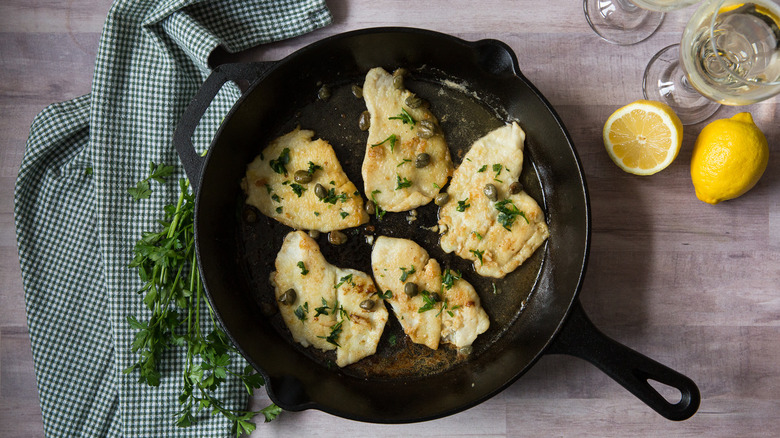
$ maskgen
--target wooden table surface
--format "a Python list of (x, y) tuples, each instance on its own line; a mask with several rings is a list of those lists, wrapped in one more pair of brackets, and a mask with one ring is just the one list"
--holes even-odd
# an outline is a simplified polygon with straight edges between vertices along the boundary
[[(714, 117), (728, 117), (739, 111), (750, 111), (770, 142), (770, 166), (756, 187), (739, 199), (712, 206), (696, 200), (688, 171), (693, 142), (704, 124), (686, 127), (682, 152), (671, 166), (655, 176), (639, 177), (623, 173), (609, 159), (600, 140), (603, 123), (615, 108), (640, 98), (644, 65), (657, 50), (677, 42), (693, 7), (668, 14), (660, 32), (640, 44), (623, 48), (600, 40), (587, 26), (580, 1), (547, 2), (506, 0), (459, 2), (436, 0), (414, 3), (396, 0), (328, 1), (334, 17), (333, 25), (301, 37), (255, 49), (243, 55), (245, 59), (274, 60), (323, 37), (357, 28), (394, 25), (420, 27), (448, 33), (470, 40), (493, 38), (507, 42), (517, 54), (521, 69), (556, 108), (570, 132), (584, 165), (592, 206), (593, 231), (589, 265), (580, 300), (594, 323), (609, 336), (691, 377), (701, 389), (702, 401), (698, 414), (683, 423), (665, 420), (591, 365), (569, 356), (545, 356), (521, 379), (496, 397), (465, 412), (435, 421), (405, 425), (373, 425), (345, 420), (315, 411), (285, 413), (271, 424), (260, 424), (253, 436), (600, 436), (697, 436), (720, 437), (777, 436), (780, 422), (780, 97), (744, 108), (724, 107)], [(0, 12), (0, 437), (43, 436), (43, 430), (26, 319), (13, 219), (13, 189), (32, 118), (48, 104), (89, 93), (99, 36), (110, 4), (109, 0), (2, 0)], [(264, 393), (254, 403), (266, 403)]]

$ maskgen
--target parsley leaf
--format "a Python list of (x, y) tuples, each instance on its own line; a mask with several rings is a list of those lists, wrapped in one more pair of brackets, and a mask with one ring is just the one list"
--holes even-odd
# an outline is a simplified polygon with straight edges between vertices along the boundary
[(418, 309), (418, 313), (422, 313), (426, 311), (431, 310), (435, 307), (436, 303), (437, 303), (436, 298), (432, 293), (424, 289), (420, 294), (422, 297), (425, 304)]
[(483, 265), (483, 259), (484, 249), (483, 251), (475, 250), (469, 250), (469, 252), (479, 259), (481, 265)]
[(379, 298), (384, 299), (384, 300), (389, 299), (393, 297), (393, 293), (392, 290), (387, 290), (383, 293), (380, 291), (377, 292)]
[(340, 215), (342, 219), (345, 219), (348, 215), (349, 217), (349, 213), (347, 212), (342, 211), (341, 213), (340, 211)]
[(407, 268), (401, 267), (400, 269), (402, 272), (400, 279), (401, 282), (405, 282), (407, 280), (408, 276), (413, 274), (417, 271), (416, 270), (413, 264), (407, 271)]
[[(136, 332), (129, 349), (138, 355), (138, 361), (122, 371), (127, 374), (136, 373), (140, 383), (152, 386), (159, 386), (163, 377), (159, 367), (161, 361), (179, 358), (180, 354), (168, 354), (169, 350), (179, 348), (187, 350), (182, 363), (184, 378), (180, 380), (178, 401), (181, 409), (175, 413), (175, 424), (181, 427), (191, 426), (199, 420), (198, 412), (206, 407), (213, 415), (220, 414), (233, 423), (233, 427), (237, 434), (248, 433), (256, 428), (251, 418), (260, 413), (269, 421), (275, 418), (282, 410), (274, 404), (257, 411), (239, 411), (224, 407), (224, 403), (217, 396), (220, 386), (230, 375), (240, 380), (250, 395), (265, 384), (263, 377), (249, 365), (242, 370), (231, 371), (231, 356), (239, 353), (219, 326), (209, 333), (202, 332), (200, 321), (214, 319), (213, 309), (203, 305), (205, 294), (196, 261), (193, 227), (194, 215), (194, 196), (189, 190), (189, 181), (181, 178), (178, 182), (180, 191), (177, 203), (163, 207), (160, 230), (145, 232), (133, 247), (134, 257), (128, 267), (135, 269), (144, 285), (139, 293), (143, 295), (143, 303), (149, 311), (147, 320), (140, 321), (132, 316), (127, 316), (127, 323)], [(150, 179), (164, 184), (166, 177), (172, 175), (173, 167), (150, 163), (149, 176), (136, 186), (135, 196), (151, 196)], [(169, 364), (162, 369), (172, 369)]]
[(133, 197), (133, 200), (148, 199), (152, 193), (149, 181), (153, 180), (161, 184), (165, 182), (165, 178), (173, 174), (175, 167), (162, 164), (157, 165), (151, 161), (149, 164), (149, 173), (146, 178), (138, 182), (136, 186), (128, 189), (128, 193)]
[(383, 144), (389, 141), (390, 143), (390, 147), (391, 153), (394, 152), (394, 147), (397, 141), (397, 136), (394, 134), (392, 134), (389, 136), (384, 140), (378, 143), (372, 144), (371, 146), (372, 148)]
[(518, 209), (516, 205), (509, 199), (505, 199), (494, 204), (494, 206), (499, 212), (497, 220), (505, 229), (510, 230), (512, 225), (518, 216), (522, 217), (527, 223), (530, 223), (524, 213)]
[(289, 164), (290, 158), (290, 148), (284, 148), (277, 159), (271, 159), (269, 163), (270, 167), (278, 174), (289, 175), (285, 165)]
[(412, 160), (404, 158), (397, 166), (398, 167), (399, 167), (404, 164), (406, 163), (410, 163)]
[(304, 191), (308, 190), (307, 189), (301, 185), (297, 183), (291, 183), (290, 186), (294, 193), (299, 197), (301, 197)]
[(315, 318), (322, 314), (328, 316), (329, 306), (327, 302), (324, 297), (321, 298), (322, 302), (322, 306), (314, 309), (316, 312), (314, 316)]
[(319, 169), (319, 170), (323, 169), (323, 167), (315, 164), (313, 162), (309, 161), (308, 164), (309, 166), (307, 171), (309, 175), (313, 175), (314, 172)]
[(444, 288), (448, 290), (451, 289), (456, 281), (462, 278), (461, 272), (454, 270), (446, 269), (442, 277), (442, 284)]
[(335, 188), (331, 187), (328, 191), (325, 197), (321, 198), (320, 200), (325, 203), (334, 204), (334, 206), (339, 199), (343, 203), (347, 202), (348, 198), (347, 193), (342, 193), (336, 196)]
[(294, 311), (294, 314), (300, 321), (305, 322), (307, 319), (307, 314), (309, 310), (308, 306), (308, 302), (305, 302), (303, 306), (299, 305)]
[(345, 276), (340, 278), (338, 283), (334, 286), (334, 289), (337, 289), (342, 285), (347, 282), (353, 286), (357, 286), (356, 285), (352, 279), (353, 278), (353, 274), (349, 274)]
[(484, 165), (478, 169), (477, 172), (480, 173), (484, 172), (487, 168), (488, 166), (486, 165)]
[(469, 197), (465, 199), (460, 201), (458, 201), (456, 209), (459, 212), (463, 212), (468, 208), (470, 207), (470, 204), (468, 204)]
[(305, 276), (306, 275), (310, 272), (309, 271), (305, 266), (305, 265), (303, 261), (299, 261), (297, 264), (297, 265), (301, 270), (301, 275)]
[(331, 327), (331, 333), (327, 336), (318, 336), (318, 338), (324, 339), (329, 343), (336, 346), (336, 347), (340, 347), (337, 341), (342, 331), (342, 325), (344, 321), (342, 320), (338, 322), (338, 323)]
[(416, 122), (414, 118), (407, 112), (405, 108), (402, 108), (402, 112), (396, 116), (390, 117), (387, 119), (392, 120), (401, 120), (403, 124), (409, 124), (411, 129), (413, 128)]
[(400, 176), (401, 175), (397, 175), (397, 187), (394, 189), (397, 190), (409, 187), (412, 185), (412, 182), (405, 177), (404, 176), (403, 181)]
[(378, 220), (382, 220), (382, 219), (386, 213), (386, 211), (380, 207), (375, 197), (376, 194), (382, 192), (379, 190), (375, 190), (371, 192), (370, 196), (375, 205), (375, 208), (376, 216)]

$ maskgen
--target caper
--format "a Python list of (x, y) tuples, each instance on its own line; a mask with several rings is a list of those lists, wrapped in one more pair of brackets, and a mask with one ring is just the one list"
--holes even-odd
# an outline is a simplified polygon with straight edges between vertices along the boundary
[(370, 120), (371, 116), (369, 112), (367, 111), (363, 111), (360, 115), (358, 122), (358, 126), (360, 130), (365, 131), (369, 129), (370, 127)]
[(363, 88), (355, 84), (354, 83), (351, 87), (352, 94), (357, 98), (359, 99), (363, 97)]
[(441, 301), (441, 298), (438, 292), (432, 292), (430, 295), (431, 300), (435, 302), (437, 302)]
[(489, 183), (484, 186), (483, 193), (492, 201), (497, 201), (498, 197), (498, 192), (496, 187), (492, 184)]
[(415, 163), (415, 167), (418, 168), (423, 168), (430, 164), (431, 158), (431, 156), (427, 153), (421, 153), (416, 156)]
[(314, 191), (315, 195), (320, 199), (324, 199), (327, 195), (327, 191), (323, 185), (319, 183), (318, 182), (315, 186)]
[(369, 311), (373, 309), (375, 305), (375, 301), (374, 301), (370, 299), (366, 299), (359, 304), (360, 308), (364, 309)]
[(290, 288), (281, 295), (279, 299), (279, 302), (286, 305), (291, 305), (295, 303), (297, 296), (296, 291), (292, 288)]
[(418, 287), (416, 283), (412, 282), (406, 282), (404, 286), (404, 292), (409, 298), (416, 296), (418, 293)]
[(422, 99), (414, 95), (410, 95), (405, 99), (405, 103), (407, 107), (414, 109), (418, 108), (423, 105), (422, 104)]
[(429, 120), (419, 120), (419, 126), (417, 132), (417, 136), (424, 139), (431, 138), (435, 134), (436, 128), (435, 124)]
[(368, 200), (365, 205), (364, 208), (366, 213), (370, 215), (374, 215), (376, 211), (376, 206), (373, 200)]
[(243, 211), (243, 217), (244, 221), (248, 223), (252, 223), (256, 222), (257, 218), (257, 214), (256, 213), (252, 208), (246, 207)]
[(439, 206), (443, 206), (444, 205), (448, 202), (449, 198), (449, 194), (445, 192), (441, 192), (443, 193), (440, 193), (435, 196), (434, 203)]
[(334, 245), (339, 245), (344, 244), (347, 240), (347, 236), (343, 232), (336, 230), (332, 231), (328, 234), (328, 242)]
[(310, 183), (312, 179), (312, 175), (306, 170), (299, 170), (295, 172), (294, 177), (295, 182), (302, 184)]
[(516, 194), (522, 191), (523, 190), (523, 186), (519, 181), (515, 181), (517, 182), (513, 182), (509, 187), (509, 190), (511, 194)]
[(320, 231), (316, 230), (310, 230), (309, 229), (308, 234), (311, 238), (316, 239), (321, 235)]
[(331, 96), (331, 92), (330, 88), (326, 85), (322, 85), (318, 91), (318, 98), (322, 100), (328, 100)]

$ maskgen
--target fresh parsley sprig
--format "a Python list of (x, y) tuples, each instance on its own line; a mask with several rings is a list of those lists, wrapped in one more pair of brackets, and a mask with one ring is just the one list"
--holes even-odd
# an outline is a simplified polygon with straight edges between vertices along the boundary
[[(138, 293), (144, 295), (143, 302), (151, 313), (148, 320), (142, 321), (131, 315), (126, 318), (128, 323), (136, 332), (130, 349), (138, 355), (138, 361), (124, 370), (125, 374), (137, 373), (139, 382), (152, 386), (159, 386), (161, 378), (159, 366), (165, 352), (173, 348), (186, 348), (186, 361), (178, 400), (181, 408), (176, 414), (176, 425), (187, 428), (196, 422), (196, 414), (203, 410), (222, 415), (232, 422), (234, 433), (238, 436), (251, 433), (257, 426), (250, 420), (261, 413), (267, 422), (274, 419), (282, 410), (274, 404), (257, 411), (233, 410), (225, 407), (215, 394), (220, 385), (230, 376), (238, 378), (250, 394), (265, 383), (263, 377), (250, 366), (245, 367), (241, 373), (231, 370), (231, 354), (238, 353), (216, 321), (214, 311), (204, 296), (204, 291), (197, 265), (194, 247), (194, 196), (189, 191), (189, 182), (183, 178), (179, 182), (180, 193), (176, 205), (165, 205), (161, 231), (144, 233), (134, 246), (134, 257), (129, 266), (136, 269), (145, 286)], [(145, 199), (151, 196), (150, 179), (163, 183), (173, 172), (173, 166), (149, 164), (149, 176), (128, 192), (135, 199)], [(207, 335), (202, 332), (202, 320), (208, 317), (216, 328)], [(205, 316), (201, 310), (203, 302), (208, 310)]]

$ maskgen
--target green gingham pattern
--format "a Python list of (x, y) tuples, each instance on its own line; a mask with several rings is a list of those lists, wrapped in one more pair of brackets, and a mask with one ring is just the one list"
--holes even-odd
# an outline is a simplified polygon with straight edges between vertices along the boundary
[[(125, 320), (129, 314), (145, 320), (148, 315), (137, 292), (142, 286), (137, 274), (127, 266), (133, 255), (133, 246), (143, 232), (157, 229), (164, 205), (174, 202), (178, 194), (177, 178), (184, 175), (170, 140), (179, 117), (209, 72), (208, 57), (218, 44), (232, 52), (298, 35), (329, 24), (332, 18), (323, 0), (245, 0), (240, 1), (118, 0), (111, 8), (101, 37), (91, 94), (50, 106), (35, 118), (16, 185), (15, 211), (18, 245), (33, 354), (46, 435), (51, 437), (100, 436), (225, 436), (231, 427), (223, 417), (202, 415), (199, 424), (183, 430), (174, 425), (185, 352), (181, 349), (170, 351), (162, 362), (162, 382), (156, 389), (137, 383), (137, 376), (122, 373), (138, 358), (129, 349), (134, 333)], [(194, 133), (193, 144), (205, 150), (224, 115), (240, 95), (235, 85), (224, 86)], [(133, 202), (126, 190), (147, 175), (149, 161), (177, 165), (176, 177), (163, 186), (153, 182), (152, 198)], [(249, 397), (238, 379), (231, 379), (223, 384), (218, 395), (229, 408), (245, 409)], [(237, 371), (246, 363), (239, 357), (232, 358)]]

